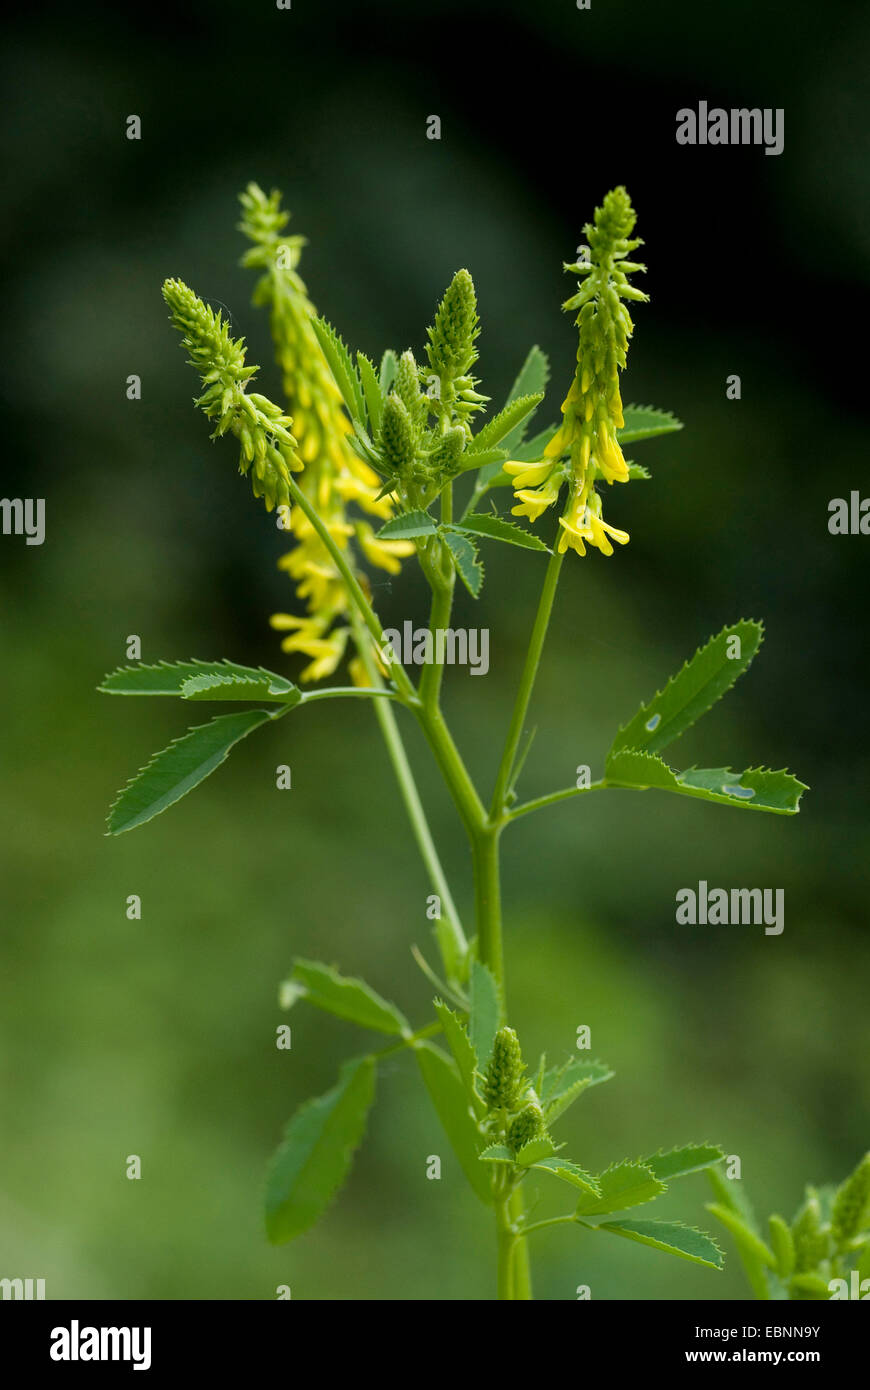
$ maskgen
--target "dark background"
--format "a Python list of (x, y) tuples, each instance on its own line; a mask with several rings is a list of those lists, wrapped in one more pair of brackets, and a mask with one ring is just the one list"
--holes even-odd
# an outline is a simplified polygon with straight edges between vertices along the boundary
[[(649, 268), (623, 397), (674, 409), (687, 429), (631, 451), (655, 476), (613, 498), (606, 515), (633, 535), (624, 551), (567, 563), (533, 716), (540, 732), (521, 787), (530, 796), (567, 783), (581, 761), (599, 767), (613, 730), (712, 632), (741, 615), (765, 619), (767, 640), (749, 676), (676, 750), (681, 763), (788, 766), (811, 786), (799, 818), (763, 817), (654, 795), (598, 797), (523, 820), (506, 843), (507, 958), (512, 1011), (530, 1052), (568, 1053), (580, 1022), (619, 1074), (562, 1122), (571, 1155), (587, 1167), (692, 1139), (714, 1139), (739, 1156), (759, 1210), (792, 1213), (805, 1183), (840, 1179), (869, 1144), (867, 861), (865, 537), (830, 537), (827, 502), (864, 486), (868, 256), (868, 13), (862, 5), (627, 3), (448, 4), (200, 3), (173, 12), (37, 6), (7, 25), (2, 65), (5, 495), (47, 499), (46, 544), (3, 537), (3, 907), (0, 1275), (47, 1277), (49, 1297), (270, 1298), (286, 1282), (296, 1298), (487, 1298), (493, 1290), (490, 1220), (445, 1160), (444, 1181), (425, 1181), (425, 1155), (447, 1150), (408, 1059), (391, 1063), (350, 1185), (321, 1226), (289, 1249), (270, 1250), (259, 1226), (263, 1166), (295, 1104), (331, 1084), (340, 1059), (366, 1044), (338, 1020), (296, 1012), (293, 1053), (276, 1053), (277, 988), (295, 953), (336, 961), (424, 1020), (431, 992), (407, 948), (428, 945), (427, 887), (366, 706), (320, 704), (251, 741), (195, 796), (131, 837), (102, 839), (104, 812), (119, 785), (186, 724), (173, 702), (111, 702), (93, 689), (138, 633), (145, 659), (223, 656), (289, 670), (266, 618), (294, 601), (276, 565), (283, 539), (190, 404), (196, 383), (167, 324), (159, 283), (174, 274), (230, 312), (269, 393), (279, 392), (264, 314), (250, 309), (251, 273), (238, 269), (237, 195), (249, 179), (280, 187), (309, 246), (301, 266), (316, 304), (357, 348), (421, 347), (434, 304), (456, 267), (467, 264), (478, 286), (483, 387), (499, 401), (533, 341), (553, 356), (552, 418), (572, 374), (576, 332), (560, 308), (583, 225), (609, 186), (629, 187)], [(461, 622), (492, 629), (488, 679), (450, 678), (446, 709), (476, 775), (489, 787), (542, 575), (536, 555), (490, 553), (481, 603), (459, 598)], [(541, 1237), (535, 1261), (539, 1296), (569, 1300), (582, 1282), (599, 1298), (745, 1297), (735, 1257), (721, 1276), (638, 1247), (556, 1231)], [(676, 927), (674, 893), (698, 883), (785, 888), (787, 929)], [(676, 110), (709, 104), (785, 108), (785, 150), (676, 146)], [(467, 916), (470, 878), (461, 832), (412, 730), (408, 742)], [(374, 591), (384, 622), (423, 618), (423, 590), (409, 570)], [(661, 1211), (709, 1227), (700, 1176), (666, 1199)], [(274, 766), (293, 764), (293, 792), (275, 793)], [(142, 894), (142, 923), (125, 920), (127, 894)], [(143, 1157), (142, 1182), (124, 1179), (127, 1154)], [(125, 399), (127, 374), (142, 376), (143, 400)], [(142, 117), (142, 141), (124, 138), (128, 114)], [(726, 401), (725, 378), (741, 375), (742, 400)], [(431, 113), (442, 117), (441, 142), (424, 137)]]

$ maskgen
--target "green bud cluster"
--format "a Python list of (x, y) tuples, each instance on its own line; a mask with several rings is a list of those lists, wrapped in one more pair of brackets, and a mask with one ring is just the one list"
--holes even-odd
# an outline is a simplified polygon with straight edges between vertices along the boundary
[(815, 1271), (828, 1254), (829, 1246), (829, 1232), (822, 1224), (821, 1209), (818, 1197), (812, 1189), (808, 1189), (806, 1200), (794, 1220), (791, 1230), (795, 1252), (795, 1272), (799, 1274)]
[(244, 339), (233, 339), (220, 313), (215, 313), (182, 282), (170, 278), (163, 285), (163, 296), (170, 310), (171, 321), (182, 335), (182, 344), (190, 353), (189, 362), (199, 372), (205, 391), (195, 402), (211, 420), (217, 420), (212, 439), (231, 432), (241, 444), (239, 466), (243, 475), (250, 471), (254, 495), (264, 498), (267, 510), (290, 501), (289, 484), (291, 471), (301, 467), (295, 453), (296, 441), (291, 432), (292, 420), (264, 396), (246, 391), (247, 384), (259, 368), (245, 365)]
[(509, 1124), (507, 1132), (507, 1146), (516, 1154), (529, 1142), (543, 1134), (545, 1129), (544, 1118), (541, 1107), (533, 1102), (529, 1102), (514, 1117)]
[(846, 1179), (837, 1192), (833, 1203), (831, 1220), (832, 1232), (838, 1246), (844, 1246), (864, 1229), (870, 1215), (870, 1152), (862, 1159), (852, 1174)]
[(434, 322), (427, 331), (429, 341), (426, 349), (431, 371), (439, 378), (439, 392), (434, 402), (435, 412), (439, 417), (456, 420), (470, 435), (469, 418), (490, 399), (476, 391), (478, 381), (471, 374), (471, 368), (478, 356), (474, 343), (480, 332), (476, 295), (472, 278), (467, 270), (461, 269), (455, 275), (436, 311)]
[(524, 1094), (525, 1084), (525, 1068), (517, 1034), (509, 1027), (501, 1027), (496, 1034), (491, 1057), (484, 1078), (482, 1095), (489, 1110), (514, 1110)]

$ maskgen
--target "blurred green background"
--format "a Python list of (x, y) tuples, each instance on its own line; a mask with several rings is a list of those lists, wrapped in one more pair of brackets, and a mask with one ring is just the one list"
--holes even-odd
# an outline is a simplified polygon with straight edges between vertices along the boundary
[[(368, 1041), (343, 1023), (297, 1008), (291, 1053), (276, 1051), (277, 991), (295, 953), (335, 961), (424, 1021), (431, 994), (408, 949), (429, 946), (428, 889), (366, 705), (319, 704), (252, 738), (198, 794), (134, 835), (104, 839), (103, 814), (125, 779), (191, 720), (173, 701), (113, 702), (93, 690), (138, 633), (145, 659), (225, 656), (288, 670), (266, 616), (292, 606), (280, 534), (236, 474), (233, 446), (210, 443), (158, 287), (172, 273), (229, 310), (269, 393), (279, 390), (264, 315), (249, 308), (252, 277), (239, 269), (236, 196), (250, 178), (281, 188), (309, 245), (301, 267), (317, 305), (361, 349), (421, 347), (434, 304), (457, 266), (470, 267), (480, 296), (483, 387), (498, 401), (533, 341), (553, 356), (552, 417), (573, 371), (574, 329), (559, 309), (584, 223), (608, 186), (624, 181), (635, 200), (649, 273), (623, 396), (676, 410), (686, 431), (636, 450), (655, 478), (612, 499), (608, 517), (633, 533), (625, 551), (568, 562), (533, 713), (539, 734), (520, 789), (530, 796), (567, 783), (580, 762), (599, 767), (613, 730), (712, 632), (739, 615), (765, 618), (767, 639), (753, 670), (678, 750), (682, 763), (788, 766), (812, 787), (798, 819), (760, 816), (654, 795), (597, 797), (523, 820), (504, 842), (510, 1008), (529, 1054), (568, 1055), (579, 1023), (618, 1074), (561, 1122), (571, 1155), (588, 1168), (686, 1140), (715, 1140), (738, 1156), (758, 1209), (793, 1213), (805, 1182), (839, 1180), (868, 1146), (866, 603), (867, 538), (828, 536), (827, 502), (863, 485), (866, 445), (863, 331), (868, 285), (868, 13), (858, 4), (700, 7), (686, 3), (489, 3), (248, 5), (200, 0), (159, 21), (139, 10), (36, 8), (8, 24), (3, 65), (5, 495), (47, 498), (47, 539), (40, 549), (3, 537), (2, 1123), (0, 1127), (0, 1275), (46, 1278), (49, 1298), (272, 1298), (284, 1282), (298, 1299), (480, 1299), (494, 1294), (492, 1223), (457, 1173), (409, 1058), (391, 1060), (350, 1183), (320, 1226), (287, 1249), (266, 1245), (259, 1210), (265, 1163), (295, 1105), (331, 1085), (341, 1059)], [(540, 584), (539, 556), (490, 550), (481, 602), (459, 597), (460, 621), (492, 629), (489, 678), (449, 677), (446, 710), (475, 774), (489, 787)], [(597, 1299), (745, 1298), (734, 1251), (722, 1276), (626, 1243), (555, 1230), (538, 1238), (534, 1270), (539, 1297), (570, 1300), (583, 1282)], [(675, 110), (698, 102), (785, 109), (785, 153), (675, 146)], [(673, 895), (704, 877), (711, 885), (784, 887), (787, 929), (677, 927)], [(470, 870), (461, 832), (413, 728), (407, 738), (459, 898), (469, 915)], [(374, 576), (384, 623), (423, 617), (423, 589), (409, 570), (394, 584)], [(700, 1175), (667, 1196), (658, 1212), (708, 1226)], [(274, 790), (277, 763), (293, 765), (293, 792)], [(442, 1182), (424, 1177), (429, 1153), (444, 1157)], [(129, 113), (143, 118), (141, 143), (124, 138)], [(125, 399), (127, 374), (142, 376), (143, 400)], [(124, 917), (129, 893), (142, 895), (142, 922)], [(124, 1178), (129, 1153), (142, 1156), (142, 1181)], [(725, 400), (728, 374), (741, 374), (742, 400)], [(424, 138), (430, 113), (443, 121), (441, 142)]]

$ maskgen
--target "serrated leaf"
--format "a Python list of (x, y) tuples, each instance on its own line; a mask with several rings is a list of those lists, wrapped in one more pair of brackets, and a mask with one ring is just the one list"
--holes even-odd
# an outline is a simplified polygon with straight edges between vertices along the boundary
[(290, 682), (285, 682), (286, 689), (280, 692), (275, 690), (268, 674), (247, 676), (209, 673), (193, 676), (184, 682), (180, 693), (183, 699), (190, 701), (233, 701), (272, 700), (293, 707), (302, 699), (302, 692)]
[(498, 985), (490, 970), (478, 960), (473, 960), (471, 965), (470, 992), (469, 1037), (477, 1059), (478, 1070), (482, 1073), (489, 1062), (496, 1033), (501, 1024), (502, 1005)]
[[(724, 628), (693, 656), (682, 668), (616, 735), (611, 751), (627, 748), (658, 753), (681, 735), (717, 702), (748, 667), (760, 646), (763, 636), (762, 624), (752, 621), (741, 621)], [(728, 652), (736, 646), (740, 654), (730, 658)]]
[(513, 1151), (503, 1144), (493, 1144), (484, 1149), (478, 1156), (479, 1161), (492, 1162), (513, 1162)]
[(273, 1245), (289, 1241), (310, 1228), (322, 1215), (346, 1178), (355, 1152), (364, 1134), (368, 1112), (374, 1098), (377, 1065), (372, 1057), (365, 1057), (343, 1064), (337, 1085), (324, 1095), (304, 1103), (289, 1122), (283, 1141), (271, 1162), (266, 1187), (265, 1212), (267, 1234)]
[(481, 514), (472, 513), (463, 517), (461, 525), (452, 529), (508, 543), (518, 547), (549, 553), (548, 548), (540, 538), (519, 525), (497, 516), (485, 513)]
[(596, 1061), (571, 1057), (566, 1063), (545, 1072), (540, 1095), (541, 1103), (548, 1126), (561, 1116), (586, 1089), (611, 1079), (615, 1073), (605, 1064)]
[[(486, 481), (486, 477), (501, 471), (501, 463), (508, 459), (509, 455), (504, 448), (494, 447), (474, 454), (464, 453), (460, 456), (458, 467), (460, 473), (466, 472), (476, 469), (481, 470), (481, 481)], [(494, 467), (497, 463), (498, 467)]]
[(336, 969), (319, 962), (297, 959), (294, 963), (292, 977), (284, 984), (301, 987), (296, 996), (331, 1014), (364, 1027), (392, 1035), (410, 1036), (411, 1029), (407, 1020), (394, 1004), (384, 999), (362, 980), (341, 975)]
[(275, 717), (271, 711), (255, 710), (241, 713), (218, 716), (205, 725), (194, 727), (152, 758), (120, 793), (109, 812), (108, 833), (114, 835), (126, 832), (152, 819), (189, 792), (225, 761), (231, 748), (255, 729)]
[(421, 1042), (414, 1049), (423, 1080), (439, 1118), (462, 1169), (480, 1199), (488, 1205), (493, 1203), (490, 1173), (477, 1162), (483, 1146), (483, 1140), (470, 1108), (468, 1097), (456, 1066), (441, 1050), (426, 1042)]
[(384, 400), (374, 365), (364, 353), (357, 351), (357, 361), (360, 378), (367, 409), (368, 423), (371, 434), (377, 436), (380, 429), (383, 413)]
[(516, 1164), (521, 1167), (529, 1167), (547, 1158), (554, 1156), (563, 1145), (557, 1146), (549, 1135), (540, 1135), (530, 1140), (519, 1149), (515, 1157)]
[(473, 438), (468, 450), (469, 463), (472, 456), (497, 445), (510, 434), (533, 413), (543, 398), (543, 392), (537, 392), (514, 399), (486, 424), (481, 429)]
[(601, 1193), (594, 1177), (572, 1162), (562, 1159), (557, 1156), (549, 1156), (542, 1159), (530, 1165), (532, 1169), (547, 1172), (578, 1189), (586, 1196), (596, 1200), (600, 1199)]
[(723, 1253), (710, 1236), (698, 1229), (686, 1226), (682, 1222), (648, 1221), (624, 1221), (603, 1223), (596, 1228), (672, 1254), (691, 1262), (719, 1270), (724, 1268)]
[(463, 1021), (441, 999), (436, 999), (434, 1003), (435, 1010), (444, 1030), (445, 1039), (456, 1063), (459, 1073), (470, 1099), (474, 1104), (475, 1091), (474, 1082), (477, 1060), (475, 1051)]
[(438, 528), (432, 517), (423, 511), (416, 510), (396, 516), (389, 521), (377, 532), (377, 539), (396, 539), (422, 537), (435, 534)]
[[(544, 395), (550, 376), (548, 356), (535, 344), (530, 350), (513, 384), (506, 403), (509, 405), (524, 396), (537, 394)], [(504, 447), (511, 453), (522, 441), (533, 412), (504, 438)]]
[(233, 677), (268, 682), (268, 694), (278, 696), (297, 688), (282, 676), (262, 668), (251, 668), (226, 661), (212, 662), (194, 660), (185, 662), (161, 662), (154, 664), (122, 667), (108, 674), (98, 688), (100, 692), (120, 695), (181, 696), (185, 682), (193, 678), (205, 676)]
[(684, 426), (672, 413), (651, 407), (631, 405), (623, 409), (624, 427), (617, 432), (620, 444), (633, 442), (680, 430)]
[(753, 1258), (763, 1265), (775, 1271), (777, 1264), (775, 1256), (767, 1245), (732, 1208), (719, 1203), (708, 1203), (705, 1208), (720, 1221), (735, 1237), (740, 1245), (750, 1252)]
[(753, 767), (738, 775), (726, 768), (712, 769), (692, 769), (678, 773), (653, 754), (626, 749), (610, 754), (606, 766), (606, 781), (609, 786), (637, 789), (657, 789), (695, 797), (718, 804), (735, 806), (752, 810), (791, 815), (798, 813), (800, 797), (807, 786), (787, 772)]
[(665, 1152), (661, 1151), (640, 1161), (651, 1169), (659, 1181), (668, 1182), (674, 1178), (690, 1174), (707, 1169), (724, 1158), (724, 1152), (716, 1145), (688, 1145), (674, 1148)]
[(328, 321), (320, 317), (312, 317), (311, 322), (328, 365), (350, 416), (365, 426), (368, 420), (364, 396), (359, 374), (341, 337)]
[(467, 536), (444, 530), (443, 537), (451, 552), (456, 570), (472, 597), (477, 598), (481, 591), (484, 578), (484, 567), (478, 556), (476, 546)]
[(665, 1184), (656, 1178), (651, 1168), (640, 1162), (627, 1160), (612, 1166), (594, 1178), (600, 1193), (600, 1197), (582, 1198), (576, 1210), (578, 1216), (600, 1215), (633, 1207), (653, 1200), (667, 1190)]
[(630, 460), (626, 460), (629, 480), (651, 480), (651, 475), (648, 469)]

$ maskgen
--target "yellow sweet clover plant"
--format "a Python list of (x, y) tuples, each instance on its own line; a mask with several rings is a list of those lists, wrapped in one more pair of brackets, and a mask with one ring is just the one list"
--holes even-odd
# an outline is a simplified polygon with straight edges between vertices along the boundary
[[(242, 196), (242, 230), (251, 244), (243, 261), (260, 272), (254, 302), (268, 308), (287, 404), (280, 407), (249, 388), (255, 371), (225, 323), (179, 280), (166, 281), (163, 297), (204, 388), (196, 402), (216, 424), (214, 437), (232, 432), (240, 443), (240, 467), (268, 508), (282, 508), (292, 546), (281, 564), (293, 581), (300, 610), (272, 616), (287, 655), (304, 655), (303, 689), (285, 675), (224, 660), (141, 663), (108, 674), (100, 688), (108, 693), (236, 703), (236, 709), (194, 727), (157, 755), (120, 793), (108, 817), (113, 836), (144, 824), (199, 784), (253, 730), (319, 699), (370, 699), (439, 909), (434, 925), (439, 964), (415, 957), (437, 990), (432, 1019), (416, 1024), (365, 983), (319, 962), (297, 959), (279, 994), (284, 1008), (303, 1001), (385, 1037), (385, 1046), (346, 1062), (333, 1089), (298, 1109), (269, 1168), (265, 1217), (270, 1240), (288, 1241), (315, 1224), (341, 1185), (364, 1133), (382, 1058), (402, 1052), (413, 1056), (462, 1172), (494, 1217), (497, 1296), (508, 1301), (532, 1298), (528, 1238), (552, 1224), (633, 1241), (713, 1269), (722, 1268), (722, 1253), (708, 1234), (678, 1222), (634, 1218), (678, 1177), (717, 1166), (724, 1156), (716, 1144), (692, 1143), (592, 1170), (564, 1154), (552, 1131), (570, 1105), (613, 1074), (604, 1063), (576, 1055), (529, 1070), (506, 1006), (500, 863), (501, 838), (522, 816), (606, 789), (657, 789), (746, 810), (795, 815), (804, 786), (788, 773), (761, 768), (677, 770), (660, 756), (746, 671), (762, 640), (761, 624), (746, 619), (725, 626), (616, 732), (601, 775), (521, 801), (516, 790), (528, 750), (527, 716), (566, 551), (609, 555), (629, 534), (603, 518), (602, 489), (650, 476), (623, 454), (626, 445), (681, 429), (671, 413), (622, 404), (620, 383), (633, 327), (627, 304), (648, 299), (628, 278), (637, 273), (634, 209), (623, 187), (608, 193), (587, 228), (584, 256), (566, 269), (578, 277), (577, 293), (564, 304), (578, 324), (578, 357), (559, 423), (528, 433), (546, 394), (550, 364), (537, 346), (530, 349), (503, 409), (492, 413), (473, 373), (480, 320), (472, 276), (459, 269), (436, 308), (421, 357), (389, 349), (376, 361), (349, 350), (333, 327), (316, 315), (298, 270), (303, 238), (286, 236), (280, 196), (251, 184)], [(483, 546), (506, 544), (547, 558), (541, 594), (491, 797), (485, 799), (472, 779), (442, 712), (441, 695), (457, 577), (476, 599), (484, 585)], [(474, 871), (473, 932), (466, 936), (405, 750), (396, 708), (421, 728), (468, 836)], [(371, 567), (396, 575), (413, 558), (432, 592), (420, 657), (384, 630), (372, 600)], [(539, 1182), (556, 1184), (570, 1203), (563, 1215), (538, 1221), (526, 1214), (525, 1194)], [(323, 686), (347, 658), (352, 683)], [(423, 660), (418, 679), (406, 668)]]

